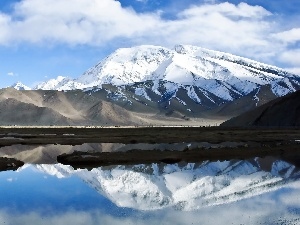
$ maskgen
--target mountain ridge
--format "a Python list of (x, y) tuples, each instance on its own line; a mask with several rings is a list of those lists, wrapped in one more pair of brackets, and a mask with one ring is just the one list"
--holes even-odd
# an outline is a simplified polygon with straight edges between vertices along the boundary
[(15, 89), (18, 90), (31, 90), (31, 88), (23, 84), (23, 83), (19, 81), (17, 82), (10, 86), (10, 87)]
[[(75, 174), (85, 182), (111, 201), (120, 207), (128, 207), (139, 210), (154, 210), (172, 207), (178, 210), (188, 211), (195, 210), (214, 205), (228, 204), (232, 202), (259, 195), (282, 187), (293, 182), (295, 177), (299, 176), (299, 169), (289, 162), (270, 157), (245, 160), (236, 160), (209, 162), (205, 162), (197, 164), (193, 163), (189, 163), (184, 165), (174, 164), (166, 164), (162, 165), (154, 164), (148, 165), (122, 166), (118, 166), (111, 168), (95, 168), (90, 171), (85, 169), (75, 170), (70, 166), (60, 164), (52, 165), (36, 165), (37, 169), (50, 175), (60, 178), (68, 177)], [(244, 180), (247, 175), (247, 181)]]
[[(175, 79), (177, 74), (169, 74), (167, 70), (171, 70), (174, 68), (186, 70), (182, 72), (190, 72), (203, 78), (208, 79), (216, 79), (223, 80), (219, 73), (213, 73), (215, 70), (226, 67), (225, 63), (235, 63), (239, 70), (246, 66), (256, 70), (251, 72), (255, 73), (258, 69), (264, 77), (260, 77), (249, 73), (235, 74), (234, 75), (241, 79), (246, 76), (259, 84), (266, 84), (262, 78), (286, 78), (299, 78), (299, 76), (294, 75), (277, 67), (258, 62), (247, 58), (237, 56), (227, 53), (210, 50), (194, 46), (184, 45), (179, 45), (175, 46), (174, 50), (158, 46), (143, 45), (130, 48), (122, 48), (117, 50), (88, 70), (77, 79), (66, 78), (62, 85), (65, 86), (68, 80), (75, 84), (84, 84), (80, 89), (96, 87), (101, 87), (102, 84), (107, 83), (115, 85), (123, 85), (150, 80), (154, 81), (162, 79), (183, 85), (186, 81), (185, 79), (183, 83)], [(63, 77), (59, 76), (56, 81), (61, 82)], [(41, 85), (35, 89), (44, 89)], [(179, 79), (182, 79), (184, 74), (180, 74)], [(207, 69), (207, 66), (216, 67)], [(186, 83), (190, 83), (196, 80), (191, 80)], [(206, 69), (205, 73), (200, 69)], [(229, 74), (220, 74), (224, 76)], [(210, 64), (203, 65), (208, 62)], [(230, 68), (234, 73), (233, 68)]]
[(221, 126), (227, 126), (231, 127), (236, 126), (236, 127), (241, 126), (268, 126), (279, 127), (283, 126), (288, 127), (300, 127), (300, 90), (289, 94), (275, 99), (257, 108), (248, 111), (236, 117), (230, 119), (221, 124)]
[[(52, 91), (57, 91), (58, 96), (67, 95), (67, 99), (73, 99), (71, 103), (64, 101), (74, 112), (69, 119), (72, 119), (75, 114), (79, 114), (84, 111), (79, 108), (79, 113), (75, 112), (76, 104), (84, 105), (83, 98), (101, 105), (100, 100), (113, 109), (115, 105), (129, 111), (127, 115), (134, 113), (144, 113), (163, 120), (178, 118), (182, 121), (194, 118), (220, 120), (224, 121), (254, 108), (278, 97), (300, 90), (300, 76), (289, 73), (280, 68), (230, 54), (188, 45), (177, 45), (173, 50), (158, 46), (143, 45), (130, 48), (119, 49), (102, 60), (79, 77), (75, 79), (60, 76), (56, 79), (52, 79), (36, 86), (30, 95), (37, 95), (33, 92), (38, 93)], [(84, 117), (91, 121), (90, 117), (101, 119), (97, 113), (87, 111), (78, 117), (76, 124), (84, 124)], [(44, 99), (42, 104), (38, 99), (37, 107), (44, 105), (51, 108), (51, 104), (45, 104), (49, 100)], [(86, 109), (97, 109), (97, 105), (85, 105)], [(58, 111), (63, 116), (67, 115), (60, 109), (55, 109), (56, 105), (54, 103), (54, 111)], [(74, 101), (75, 96), (81, 97)], [(119, 125), (114, 120), (113, 124)], [(117, 111), (122, 111), (119, 107)]]
[[(52, 79), (37, 86), (35, 89), (52, 90), (65, 90), (63, 91), (78, 89), (85, 91), (89, 91), (97, 89), (102, 89), (104, 84), (110, 84), (118, 87), (120, 93), (125, 89), (131, 88), (134, 93), (151, 101), (162, 102), (165, 100), (177, 99), (180, 104), (186, 104), (177, 93), (179, 89), (183, 89), (191, 100), (200, 105), (206, 102), (205, 106), (218, 106), (223, 103), (230, 102), (247, 95), (254, 91), (259, 89), (264, 86), (269, 85), (274, 97), (279, 97), (300, 89), (300, 76), (295, 75), (276, 67), (245, 58), (222, 52), (210, 50), (195, 46), (187, 45), (177, 45), (172, 49), (168, 49), (160, 46), (144, 45), (128, 48), (122, 48), (117, 50), (88, 70), (78, 78), (74, 79), (59, 76), (57, 79)], [(150, 88), (146, 84), (152, 83)], [(164, 89), (163, 93), (160, 89)]]

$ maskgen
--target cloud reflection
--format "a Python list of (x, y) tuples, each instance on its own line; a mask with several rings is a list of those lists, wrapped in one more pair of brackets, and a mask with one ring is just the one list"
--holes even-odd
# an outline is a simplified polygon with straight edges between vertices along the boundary
[[(229, 224), (300, 224), (300, 201), (299, 197), (300, 183), (297, 179), (299, 175), (298, 170), (294, 171), (293, 176), (283, 185), (274, 189), (270, 182), (265, 185), (267, 189), (257, 195), (244, 196), (237, 194), (236, 189), (232, 189), (230, 185), (225, 187), (238, 197), (230, 201), (226, 201), (219, 205), (208, 205), (199, 209), (193, 208), (189, 211), (175, 207), (170, 207), (148, 210), (141, 210), (140, 206), (134, 209), (118, 206), (117, 202), (126, 200), (124, 189), (116, 192), (109, 192), (118, 184), (113, 182), (101, 189), (96, 188), (92, 183), (100, 177), (95, 177), (86, 170), (70, 171), (68, 166), (64, 171), (62, 165), (52, 165), (26, 166), (17, 172), (2, 172), (0, 178), (5, 181), (13, 177), (18, 177), (17, 182), (0, 182), (1, 203), (0, 208), (0, 224), (10, 224), (14, 225), (23, 224), (98, 224), (132, 224), (136, 225), (153, 224), (177, 225), (184, 224), (214, 224), (218, 225)], [(196, 175), (207, 177), (214, 171), (216, 177), (221, 176), (217, 169), (223, 168), (228, 176), (241, 178), (233, 180), (234, 188), (244, 185), (248, 182), (255, 184), (261, 180), (253, 179), (253, 175), (257, 174), (255, 167), (248, 162), (233, 161), (232, 163), (211, 162), (202, 166)], [(169, 190), (177, 189), (179, 184), (190, 181), (187, 177), (192, 171), (184, 170), (176, 171), (176, 165), (172, 165), (167, 168), (160, 168), (163, 172), (164, 178), (174, 183), (168, 183)], [(258, 159), (252, 163), (258, 163), (263, 167), (268, 167), (270, 172), (286, 172), (281, 176), (290, 175), (290, 165), (281, 161), (270, 160), (270, 165)], [(118, 167), (105, 170), (91, 170), (98, 175), (103, 174), (101, 181), (107, 181), (115, 176), (116, 181), (127, 181), (119, 179), (127, 169)], [(154, 174), (160, 175), (159, 168), (151, 168), (154, 170), (141, 172), (142, 167), (136, 167), (134, 172), (143, 174), (137, 177), (136, 182), (143, 181), (142, 177), (150, 177)], [(188, 204), (204, 200), (201, 196), (192, 196), (192, 189), (185, 189)], [(141, 193), (146, 191), (143, 185)], [(46, 172), (48, 179), (44, 179)], [(152, 177), (152, 181), (159, 179)], [(194, 168), (194, 173), (198, 170)], [(216, 178), (211, 180), (216, 182)], [(169, 173), (169, 177), (165, 173)]]
[(229, 204), (225, 207), (219, 206), (210, 207), (195, 211), (188, 212), (178, 211), (173, 209), (159, 210), (152, 212), (141, 211), (134, 215), (129, 215), (123, 214), (123, 216), (108, 215), (106, 212), (100, 210), (80, 211), (52, 212), (50, 216), (38, 212), (22, 213), (12, 213), (8, 210), (0, 210), (0, 224), (12, 224), (16, 225), (21, 224), (23, 225), (40, 224), (48, 225), (53, 224), (61, 225), (68, 224), (80, 225), (95, 224), (114, 224), (118, 225), (131, 224), (139, 225), (154, 224), (176, 225), (177, 224), (201, 224), (205, 225), (212, 224), (218, 225), (229, 224), (295, 224), (299, 223), (299, 216), (300, 202), (293, 200), (298, 198), (299, 189), (292, 188), (288, 188), (284, 190), (279, 190), (274, 193), (269, 193), (249, 199)]

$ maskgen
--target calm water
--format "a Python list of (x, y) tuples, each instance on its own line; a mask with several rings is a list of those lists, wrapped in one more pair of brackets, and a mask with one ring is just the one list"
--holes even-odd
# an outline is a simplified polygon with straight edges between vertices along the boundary
[[(0, 224), (139, 224), (261, 224), (300, 224), (300, 169), (296, 160), (284, 160), (272, 157), (210, 162), (179, 164), (160, 164), (104, 167), (95, 168), (90, 171), (85, 169), (75, 170), (70, 166), (52, 163), (48, 164), (36, 163), (42, 159), (49, 163), (55, 156), (50, 156), (40, 149), (27, 149), (22, 148), (12, 154), (20, 158), (27, 159), (27, 164), (16, 171), (8, 171), (0, 172)], [(50, 146), (51, 152), (55, 152), (54, 146)], [(2, 150), (7, 151), (13, 152), (11, 148)], [(66, 147), (65, 151), (70, 151)], [(42, 152), (39, 156), (37, 152)]]

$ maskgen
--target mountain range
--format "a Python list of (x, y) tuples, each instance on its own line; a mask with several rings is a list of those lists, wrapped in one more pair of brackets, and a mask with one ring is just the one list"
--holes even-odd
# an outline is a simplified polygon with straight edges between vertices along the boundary
[(111, 168), (95, 168), (90, 171), (86, 170), (75, 170), (70, 166), (58, 164), (52, 165), (41, 164), (35, 166), (38, 170), (50, 175), (60, 178), (64, 178), (75, 175), (82, 179), (82, 180), (101, 194), (120, 207), (127, 207), (139, 210), (154, 210), (172, 207), (178, 210), (190, 211), (203, 208), (208, 206), (226, 204), (259, 195), (268, 192), (276, 190), (295, 181), (299, 174), (299, 169), (292, 164), (272, 157), (265, 157), (246, 160), (236, 160), (196, 163), (190, 163), (181, 165), (177, 164), (159, 164), (127, 166), (118, 166)]
[[(277, 67), (268, 65), (252, 60), (230, 54), (187, 45), (178, 45), (171, 49), (158, 46), (143, 45), (130, 48), (122, 48), (117, 50), (84, 73), (79, 78), (73, 79), (61, 76), (39, 84), (31, 90), (20, 82), (11, 87), (21, 91), (18, 95), (24, 97), (14, 98), (14, 94), (6, 94), (14, 91), (7, 89), (0, 90), (0, 105), (7, 105), (11, 110), (25, 107), (28, 111), (35, 110), (44, 113), (44, 117), (36, 122), (28, 120), (26, 124), (30, 123), (46, 125), (53, 124), (74, 124), (87, 125), (91, 124), (104, 125), (109, 124), (113, 125), (136, 124), (161, 124), (160, 120), (167, 120), (166, 124), (199, 124), (205, 120), (212, 124), (217, 124), (227, 119), (247, 111), (279, 97), (300, 89), (300, 77)], [(18, 120), (13, 118), (6, 123), (20, 124)], [(0, 117), (4, 117), (0, 111)], [(110, 113), (115, 114), (109, 117)]]

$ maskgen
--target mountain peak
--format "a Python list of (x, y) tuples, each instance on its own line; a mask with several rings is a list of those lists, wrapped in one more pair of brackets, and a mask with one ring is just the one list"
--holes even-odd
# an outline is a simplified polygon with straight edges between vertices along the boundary
[(18, 90), (31, 90), (31, 88), (25, 85), (19, 81), (17, 82), (10, 86), (10, 87), (15, 89)]
[(67, 90), (76, 89), (72, 87), (68, 88), (66, 84), (72, 82), (72, 79), (67, 77), (61, 76), (56, 77), (58, 78), (54, 78), (49, 80), (45, 82), (43, 82), (37, 85), (34, 89), (36, 90), (40, 89), (43, 90)]
[(148, 77), (156, 70), (161, 63), (172, 55), (172, 50), (162, 47), (158, 46), (146, 45), (142, 45), (129, 48), (121, 48), (117, 50), (95, 66), (91, 68), (80, 77), (78, 78), (77, 82), (82, 83), (85, 88), (96, 86), (100, 86), (103, 84), (108, 84), (121, 85), (144, 81)]
[[(51, 165), (38, 165), (37, 169), (50, 175), (60, 178), (64, 178), (73, 175), (77, 176), (103, 195), (120, 207), (127, 207), (139, 210), (154, 210), (172, 207), (178, 210), (186, 211), (190, 211), (210, 206), (217, 205), (226, 204), (266, 193), (272, 190), (277, 190), (286, 184), (293, 183), (298, 174), (295, 166), (287, 162), (276, 159), (272, 159), (268, 158), (257, 158), (250, 160), (235, 160), (225, 161), (207, 162), (197, 165), (193, 163), (189, 163), (185, 165), (172, 164), (160, 165), (157, 164), (132, 166), (130, 167), (119, 166), (109, 169), (101, 168), (95, 168), (90, 171), (86, 170), (73, 170), (70, 166), (66, 166), (61, 164)], [(266, 164), (270, 165), (270, 168), (266, 169)]]
[[(190, 45), (177, 45), (172, 49), (159, 46), (147, 45), (141, 45), (128, 48), (120, 48), (108, 56), (93, 67), (89, 69), (77, 79), (72, 79), (60, 76), (56, 79), (52, 79), (37, 86), (35, 89), (54, 90), (71, 90), (76, 89), (89, 90), (95, 88), (101, 89), (103, 84), (109, 84), (117, 86), (120, 88), (125, 85), (132, 86), (140, 82), (144, 82), (149, 81), (156, 85), (152, 87), (151, 91), (161, 96), (177, 97), (177, 92), (180, 88), (184, 89), (188, 96), (192, 98), (198, 105), (206, 99), (211, 102), (223, 102), (232, 101), (253, 92), (262, 86), (269, 85), (274, 96), (282, 96), (300, 89), (300, 77), (287, 72), (280, 68), (231, 54)], [(139, 89), (136, 93), (144, 93), (143, 96), (147, 96), (151, 99), (146, 93), (145, 86), (143, 90)], [(164, 81), (164, 87), (157, 84)], [(165, 89), (165, 93), (160, 92)]]

